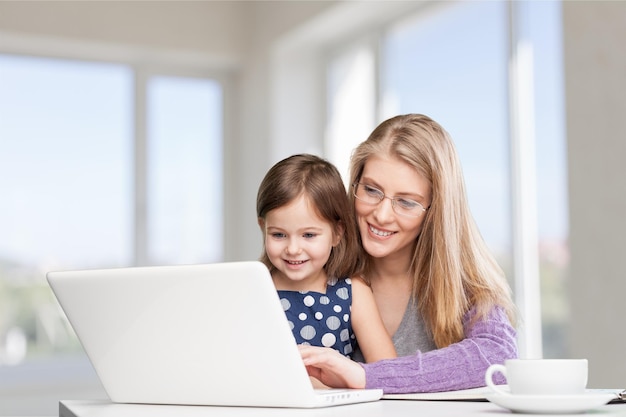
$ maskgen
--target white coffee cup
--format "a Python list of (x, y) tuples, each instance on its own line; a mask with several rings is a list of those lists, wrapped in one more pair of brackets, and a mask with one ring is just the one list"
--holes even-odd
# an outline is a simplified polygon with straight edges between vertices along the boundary
[[(505, 361), (505, 365), (499, 364), (491, 365), (486, 372), (485, 379), (487, 386), (497, 393), (507, 395), (579, 395), (585, 393), (588, 375), (588, 359), (511, 359)], [(493, 374), (500, 372), (506, 379), (510, 392), (504, 390), (493, 382)]]

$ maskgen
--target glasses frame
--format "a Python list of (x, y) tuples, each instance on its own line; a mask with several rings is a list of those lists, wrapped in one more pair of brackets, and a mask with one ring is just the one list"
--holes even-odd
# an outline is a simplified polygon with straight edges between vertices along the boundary
[[(412, 202), (418, 205), (422, 210), (418, 214), (414, 215), (403, 213), (398, 211), (396, 207), (397, 201), (401, 197), (390, 197), (385, 195), (383, 191), (371, 185), (365, 184), (358, 182), (352, 183), (353, 195), (358, 201), (368, 205), (373, 206), (380, 204), (385, 198), (391, 201), (392, 208), (395, 213), (402, 216), (412, 218), (418, 218), (422, 216), (430, 207), (425, 207), (417, 201), (411, 199), (401, 198), (404, 200)], [(357, 189), (359, 185), (370, 188), (376, 190), (381, 193), (380, 199), (376, 202), (370, 202), (362, 199), (357, 196)]]

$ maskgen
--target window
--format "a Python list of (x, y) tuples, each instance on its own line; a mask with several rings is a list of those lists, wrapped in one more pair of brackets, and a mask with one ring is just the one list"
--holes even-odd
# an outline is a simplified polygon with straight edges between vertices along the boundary
[(564, 86), (562, 60), (562, 42), (561, 7), (559, 2), (526, 2), (529, 38), (532, 42), (534, 54), (534, 116), (536, 128), (536, 152), (539, 254), (541, 286), (541, 309), (543, 348), (545, 357), (559, 358), (568, 356), (566, 329), (569, 322), (569, 305), (567, 297), (567, 271), (569, 267), (569, 220), (567, 187), (567, 156), (565, 126)]
[[(537, 244), (529, 250), (538, 252), (537, 266), (541, 284), (541, 307), (536, 299), (530, 301), (530, 308), (541, 314), (544, 356), (563, 357), (567, 355), (562, 335), (567, 323), (567, 304), (563, 288), (567, 266), (567, 209), (562, 81), (559, 2), (537, 2), (515, 3), (514, 9), (510, 2), (475, 1), (435, 3), (425, 9), (393, 21), (382, 30), (379, 41), (358, 41), (333, 56), (328, 63), (328, 138), (335, 144), (341, 140), (341, 149), (351, 150), (369, 134), (352, 131), (350, 135), (333, 135), (339, 119), (361, 118), (351, 126), (367, 125), (371, 119), (363, 116), (362, 107), (379, 109), (373, 125), (395, 114), (424, 113), (441, 123), (453, 137), (463, 165), (470, 205), (481, 232), (513, 285), (518, 280), (514, 245), (514, 224), (515, 186), (512, 180), (512, 151), (509, 60), (510, 56), (510, 14), (525, 28), (524, 41), (534, 57), (528, 79), (533, 80), (530, 108), (535, 122), (531, 137), (535, 142), (535, 163), (523, 175), (536, 179), (537, 221)], [(372, 73), (371, 88), (375, 88), (376, 95), (364, 97), (351, 88), (359, 77), (337, 76), (339, 69), (351, 74)], [(348, 152), (328, 145), (329, 158), (340, 167)], [(359, 64), (357, 56), (370, 56), (373, 63), (362, 58)], [(357, 110), (349, 110), (358, 103)]]
[(12, 56), (0, 56), (0, 193), (2, 200), (0, 207), (0, 305), (2, 309), (0, 325), (0, 357), (5, 364), (15, 364), (30, 356), (38, 356), (77, 348), (77, 344), (64, 324), (45, 280), (45, 271), (57, 269), (90, 268), (102, 266), (125, 266), (132, 264), (132, 129), (131, 108), (132, 72), (125, 66)]
[(216, 262), (222, 259), (223, 225), (222, 202), (223, 198), (222, 175), (221, 87), (213, 80), (158, 76), (151, 79), (148, 84), (148, 143), (147, 147), (148, 189), (148, 258), (151, 264), (192, 263)]
[(470, 205), (481, 232), (498, 258), (502, 266), (510, 265), (511, 256), (509, 162), (507, 136), (507, 84), (506, 61), (507, 57), (506, 6), (505, 2), (466, 2), (455, 6), (442, 7), (438, 12), (423, 17), (419, 15), (399, 22), (392, 26), (385, 37), (381, 62), (383, 76), (381, 81), (384, 107), (383, 118), (402, 113), (424, 113), (440, 123), (451, 133), (463, 165)]
[[(0, 414), (32, 413), (37, 409), (56, 410), (59, 397), (94, 398), (94, 393), (102, 395), (99, 382), (45, 280), (46, 271), (56, 270), (212, 262), (221, 260), (223, 247), (222, 86), (218, 81), (207, 77), (139, 73), (130, 65), (9, 55), (0, 55), (0, 254), (0, 397)], [(10, 398), (4, 398), (3, 387), (9, 387)]]

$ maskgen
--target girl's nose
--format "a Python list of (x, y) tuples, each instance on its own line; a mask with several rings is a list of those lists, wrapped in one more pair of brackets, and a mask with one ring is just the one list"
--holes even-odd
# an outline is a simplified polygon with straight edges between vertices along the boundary
[(291, 254), (295, 254), (299, 253), (301, 248), (299, 244), (298, 239), (292, 238), (291, 238), (287, 246), (287, 253)]

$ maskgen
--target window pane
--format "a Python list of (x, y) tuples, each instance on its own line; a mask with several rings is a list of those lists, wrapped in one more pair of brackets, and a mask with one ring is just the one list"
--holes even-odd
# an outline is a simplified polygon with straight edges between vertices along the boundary
[(45, 272), (52, 270), (128, 265), (132, 258), (132, 176), (131, 107), (132, 73), (124, 66), (0, 55), (0, 212), (0, 342), (0, 363), (17, 363), (26, 355), (37, 356), (52, 352), (78, 348), (77, 342), (66, 325), (45, 281)]
[(219, 84), (211, 80), (168, 77), (155, 77), (149, 81), (148, 90), (148, 252), (151, 264), (194, 263), (221, 261), (223, 254), (223, 216), (222, 203), (223, 199), (222, 138), (222, 92)]
[(565, 334), (569, 318), (569, 309), (566, 283), (569, 264), (569, 219), (567, 185), (567, 174), (562, 56), (561, 26), (561, 2), (527, 2), (528, 11), (529, 33), (533, 43), (534, 61), (536, 144), (537, 157), (538, 225), (541, 286), (541, 298), (544, 357), (567, 357), (568, 353), (567, 338)]
[(511, 277), (511, 220), (508, 136), (507, 69), (507, 15), (505, 2), (474, 2), (448, 3), (431, 13), (417, 15), (393, 26), (384, 41), (382, 65), (382, 80), (385, 117), (402, 113), (423, 113), (439, 121), (453, 137), (463, 165), (470, 205), (480, 230), (506, 272)]

